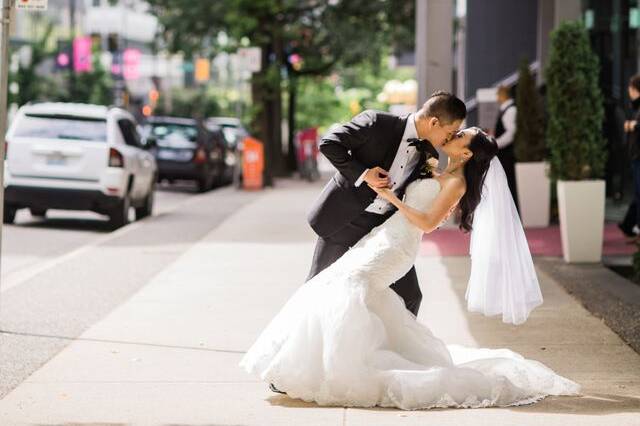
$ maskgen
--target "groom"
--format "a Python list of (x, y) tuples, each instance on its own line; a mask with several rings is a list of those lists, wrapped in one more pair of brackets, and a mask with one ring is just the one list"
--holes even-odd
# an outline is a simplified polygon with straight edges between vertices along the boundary
[[(369, 110), (362, 112), (347, 123), (332, 129), (321, 139), (320, 150), (338, 170), (323, 190), (310, 211), (308, 218), (309, 223), (318, 236), (308, 281), (338, 259), (352, 246), (375, 227), (381, 224), (391, 216), (396, 208), (381, 198), (368, 186), (390, 188), (401, 198), (408, 184), (417, 179), (427, 159), (439, 156), (434, 147), (440, 146), (457, 132), (466, 115), (466, 107), (462, 101), (450, 93), (440, 91), (433, 94), (416, 113), (400, 117), (388, 113)], [(422, 297), (415, 269), (413, 267), (406, 275), (390, 287), (404, 300), (407, 309), (417, 316)]]

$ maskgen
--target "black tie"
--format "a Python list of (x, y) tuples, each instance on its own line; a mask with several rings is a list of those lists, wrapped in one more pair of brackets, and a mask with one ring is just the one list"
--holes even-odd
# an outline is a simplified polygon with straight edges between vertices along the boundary
[(414, 146), (419, 153), (427, 154), (434, 158), (439, 159), (439, 153), (427, 139), (414, 138), (410, 138), (406, 140), (409, 144), (409, 146)]

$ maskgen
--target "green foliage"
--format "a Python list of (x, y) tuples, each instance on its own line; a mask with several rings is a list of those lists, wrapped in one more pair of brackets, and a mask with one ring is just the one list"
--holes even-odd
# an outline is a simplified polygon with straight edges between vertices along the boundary
[(76, 74), (72, 90), (69, 96), (69, 100), (73, 102), (78, 102), (108, 105), (113, 102), (113, 83), (111, 77), (102, 64), (100, 60), (100, 50), (94, 46), (92, 54), (92, 71)]
[[(211, 56), (222, 50), (233, 51), (243, 44), (270, 48), (280, 65), (288, 65), (287, 56), (297, 52), (302, 58), (301, 68), (289, 71), (302, 74), (328, 74), (337, 63), (355, 64), (374, 57), (374, 62), (388, 46), (393, 45), (409, 50), (413, 47), (415, 26), (415, 0), (353, 0), (336, 2), (328, 0), (223, 0), (195, 2), (191, 0), (148, 0), (152, 12), (158, 17), (163, 29), (161, 35), (170, 50), (183, 52), (186, 56), (201, 55)], [(222, 44), (218, 35), (222, 32), (229, 36)]]
[(603, 98), (598, 85), (599, 62), (597, 57), (590, 48), (587, 32), (580, 22), (564, 22), (553, 32), (551, 38), (551, 49), (548, 68), (546, 74), (549, 121), (547, 131), (547, 140), (550, 150), (551, 175), (553, 179), (572, 180), (596, 179), (603, 176), (606, 158), (605, 141), (602, 136), (603, 108)]
[(8, 96), (8, 102), (21, 106), (29, 102), (49, 100), (57, 100), (64, 97), (65, 93), (60, 84), (50, 77), (39, 75), (36, 70), (46, 59), (53, 57), (54, 53), (46, 48), (50, 43), (50, 39), (52, 35), (53, 25), (49, 22), (39, 22), (43, 25), (38, 25), (37, 28), (41, 28), (42, 32), (38, 35), (33, 43), (29, 45), (30, 51), (30, 64), (21, 64), (16, 72), (11, 72), (9, 76), (9, 81), (10, 87), (17, 85), (18, 90), (15, 94), (10, 90)]
[(335, 86), (329, 79), (322, 77), (307, 77), (300, 80), (298, 84), (298, 106), (295, 125), (296, 129), (302, 129), (330, 124), (339, 120), (340, 111), (344, 106), (337, 96)]
[(38, 69), (44, 61), (54, 59), (56, 52), (47, 48), (51, 45), (51, 38), (53, 34), (53, 25), (49, 22), (43, 23), (35, 27), (43, 29), (41, 34), (29, 46), (31, 52), (29, 64), (21, 64), (16, 72), (11, 72), (9, 78), (10, 84), (16, 84), (18, 89), (17, 93), (9, 92), (9, 103), (15, 103), (19, 106), (36, 101), (68, 101), (100, 104), (107, 105), (112, 103), (112, 83), (110, 75), (101, 64), (99, 56), (100, 51), (94, 48), (92, 59), (93, 71), (84, 73), (76, 74), (71, 92), (69, 92), (69, 85), (70, 74), (67, 70), (52, 77), (48, 75), (43, 75)]
[(545, 132), (543, 111), (540, 96), (537, 90), (535, 81), (530, 71), (528, 61), (524, 59), (520, 63), (519, 77), (517, 88), (516, 100), (517, 110), (517, 128), (515, 136), (515, 152), (517, 160), (521, 162), (530, 162), (543, 161), (545, 158)]
[(327, 77), (317, 76), (300, 78), (298, 86), (298, 110), (296, 116), (296, 129), (301, 129), (309, 127), (319, 127), (322, 132), (333, 124), (347, 121), (351, 119), (355, 112), (352, 108), (357, 105), (359, 111), (366, 109), (386, 110), (388, 105), (377, 100), (377, 95), (382, 92), (385, 84), (390, 80), (394, 79), (403, 81), (414, 77), (413, 69), (407, 68), (390, 69), (385, 58), (376, 63), (365, 62), (351, 67), (337, 67), (335, 73)]
[(632, 280), (637, 283), (640, 283), (640, 244), (636, 244), (636, 251), (633, 256), (632, 260), (632, 264), (633, 270)]
[(167, 115), (179, 117), (185, 117), (192, 118), (196, 117), (203, 118), (220, 115), (220, 106), (214, 95), (201, 89), (195, 88), (183, 88), (179, 89), (174, 89), (171, 93), (171, 109), (164, 109), (165, 100), (163, 94), (158, 101), (158, 106), (154, 112), (155, 115)]
[[(334, 70), (364, 63), (377, 64), (391, 45), (409, 49), (413, 47), (415, 21), (414, 16), (415, 0), (355, 0), (335, 2), (328, 0), (230, 0), (194, 2), (190, 0), (149, 0), (151, 10), (158, 18), (162, 26), (162, 37), (170, 50), (183, 52), (186, 56), (199, 55), (213, 55), (221, 50), (234, 51), (241, 45), (259, 46), (270, 53), (272, 64), (253, 76), (253, 84), (259, 86), (262, 99), (255, 99), (256, 102), (274, 100), (274, 92), (282, 90), (282, 69), (288, 70), (286, 74), (301, 79), (309, 76), (328, 75)], [(290, 54), (296, 54), (303, 59), (294, 67), (287, 59)], [(228, 37), (217, 37), (224, 32)]]

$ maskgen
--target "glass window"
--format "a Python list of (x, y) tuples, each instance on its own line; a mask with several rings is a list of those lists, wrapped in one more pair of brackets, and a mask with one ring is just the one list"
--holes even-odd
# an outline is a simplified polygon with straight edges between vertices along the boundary
[(141, 146), (140, 138), (134, 123), (129, 120), (125, 119), (118, 120), (118, 124), (125, 140), (125, 143), (130, 146), (139, 147)]
[(59, 115), (35, 114), (26, 114), (19, 122), (16, 127), (14, 134), (15, 137), (27, 137), (53, 139), (80, 140), (85, 141), (106, 142), (107, 138), (107, 130), (106, 121), (107, 120)]
[(198, 131), (195, 126), (188, 125), (168, 124), (164, 123), (162, 124), (154, 124), (152, 127), (152, 134), (158, 139), (179, 138), (188, 141), (197, 141)]

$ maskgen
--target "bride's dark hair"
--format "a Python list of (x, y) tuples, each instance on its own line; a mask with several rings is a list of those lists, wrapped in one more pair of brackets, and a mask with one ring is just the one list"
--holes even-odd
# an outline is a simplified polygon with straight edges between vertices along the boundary
[(473, 154), (464, 167), (464, 175), (466, 183), (466, 190), (459, 203), (459, 208), (461, 213), (460, 220), (460, 229), (467, 232), (472, 231), (473, 214), (480, 201), (485, 178), (491, 161), (498, 151), (498, 147), (495, 139), (489, 136), (482, 131), (478, 131), (476, 135), (471, 138), (468, 148)]

